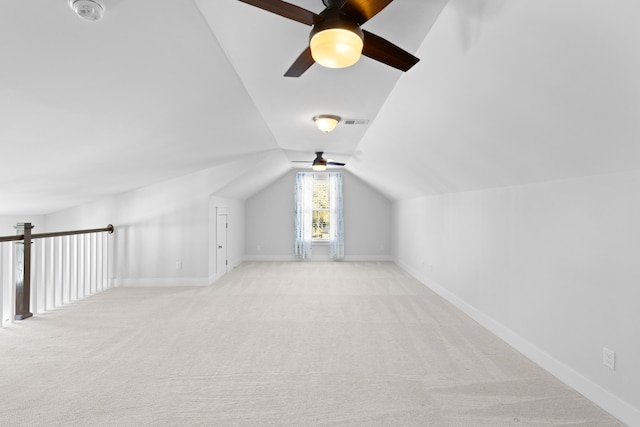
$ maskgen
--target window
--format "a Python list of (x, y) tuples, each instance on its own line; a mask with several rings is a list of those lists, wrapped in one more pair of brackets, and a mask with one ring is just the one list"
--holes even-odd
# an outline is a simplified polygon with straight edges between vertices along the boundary
[(312, 224), (312, 240), (328, 240), (330, 235), (330, 213), (329, 180), (327, 175), (314, 174), (313, 191)]
[(294, 248), (295, 257), (306, 259), (311, 256), (313, 242), (329, 242), (329, 254), (332, 259), (344, 259), (344, 230), (342, 188), (342, 175), (338, 173), (311, 173), (301, 172), (296, 174), (294, 228), (295, 237)]

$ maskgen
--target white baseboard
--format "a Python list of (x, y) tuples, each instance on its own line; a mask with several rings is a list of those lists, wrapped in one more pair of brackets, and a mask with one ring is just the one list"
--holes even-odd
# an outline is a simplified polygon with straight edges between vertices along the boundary
[[(309, 259), (301, 260), (291, 255), (246, 255), (244, 259), (246, 261), (263, 261), (267, 262), (290, 261), (320, 262), (332, 261), (332, 259), (325, 257), (312, 257)], [(345, 257), (342, 261), (351, 262), (371, 262), (386, 261), (393, 262), (394, 258), (389, 255), (350, 255)]]
[(206, 286), (210, 283), (207, 278), (137, 278), (135, 279), (113, 279), (112, 282), (114, 287), (150, 287), (154, 286), (171, 287), (198, 286)]
[(292, 255), (258, 255), (253, 254), (249, 255), (245, 255), (244, 261), (263, 261), (267, 262), (284, 261), (294, 261), (298, 260)]
[(229, 264), (229, 271), (233, 270), (234, 269), (243, 262), (244, 262), (244, 257), (242, 257), (231, 261)]
[(344, 261), (351, 262), (391, 262), (395, 259), (389, 255), (351, 255), (349, 256), (345, 256)]
[(228, 263), (228, 265), (227, 272), (222, 274), (218, 274), (216, 273), (208, 277), (208, 284), (210, 285), (214, 283), (226, 274), (234, 269), (238, 266), (243, 262), (244, 262), (244, 258), (238, 258)]
[(401, 268), (436, 293), (501, 339), (564, 383), (580, 393), (621, 421), (631, 427), (640, 427), (640, 409), (634, 407), (602, 387), (551, 356), (527, 340), (472, 306), (444, 287), (396, 259), (393, 261)]

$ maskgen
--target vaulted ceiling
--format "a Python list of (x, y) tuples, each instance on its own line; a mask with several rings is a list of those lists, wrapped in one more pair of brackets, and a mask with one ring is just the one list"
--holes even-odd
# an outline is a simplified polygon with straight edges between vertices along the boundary
[[(363, 26), (418, 56), (422, 60), (406, 74), (365, 57), (349, 69), (331, 70), (315, 65), (299, 78), (283, 78), (283, 74), (306, 45), (310, 28), (235, 0), (103, 0), (107, 13), (98, 23), (81, 20), (63, 0), (0, 1), (0, 214), (43, 214), (227, 163), (244, 172), (229, 177), (225, 195), (246, 198), (297, 164), (293, 160), (313, 160), (313, 151), (322, 151), (392, 199), (634, 170), (640, 168), (640, 51), (639, 2), (632, 0), (517, 0), (396, 0)], [(315, 128), (311, 116), (324, 113), (367, 120), (369, 124), (341, 125), (326, 135)], [(321, 0), (290, 0), (295, 4), (318, 13), (324, 8)]]

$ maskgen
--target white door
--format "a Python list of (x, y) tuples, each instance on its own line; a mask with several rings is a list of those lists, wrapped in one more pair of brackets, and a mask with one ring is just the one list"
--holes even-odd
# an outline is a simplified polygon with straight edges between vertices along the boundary
[(217, 257), (216, 270), (218, 278), (223, 275), (227, 272), (227, 267), (228, 263), (227, 258), (227, 229), (228, 225), (227, 221), (228, 215), (226, 214), (219, 214), (217, 217), (217, 226), (216, 230), (217, 240), (217, 251), (216, 249)]

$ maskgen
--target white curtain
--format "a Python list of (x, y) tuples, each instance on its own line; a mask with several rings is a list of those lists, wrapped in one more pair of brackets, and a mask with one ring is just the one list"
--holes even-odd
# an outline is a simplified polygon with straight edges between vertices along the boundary
[(339, 173), (330, 173), (329, 178), (330, 215), (330, 238), (329, 236), (330, 249), (329, 253), (331, 258), (335, 260), (339, 260), (344, 258), (344, 231), (343, 208), (342, 181), (342, 175)]
[(312, 251), (312, 217), (313, 195), (313, 174), (303, 173), (296, 173), (295, 200), (295, 211), (294, 215), (295, 233), (294, 254), (297, 258), (306, 259), (311, 257)]

